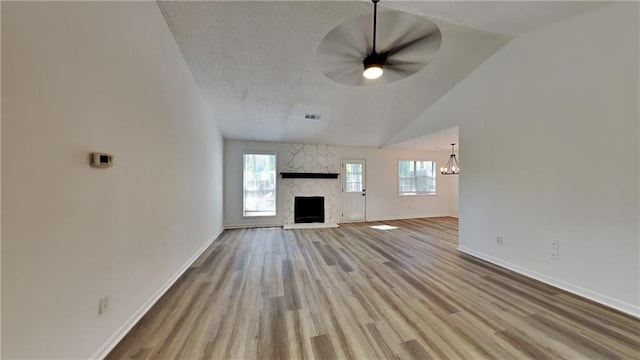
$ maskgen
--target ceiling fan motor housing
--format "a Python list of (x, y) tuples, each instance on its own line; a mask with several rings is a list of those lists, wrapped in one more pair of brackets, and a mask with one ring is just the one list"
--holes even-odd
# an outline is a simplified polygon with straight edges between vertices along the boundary
[(374, 51), (366, 57), (363, 62), (365, 70), (373, 66), (379, 67), (382, 68), (385, 63), (387, 58), (385, 54), (379, 54)]

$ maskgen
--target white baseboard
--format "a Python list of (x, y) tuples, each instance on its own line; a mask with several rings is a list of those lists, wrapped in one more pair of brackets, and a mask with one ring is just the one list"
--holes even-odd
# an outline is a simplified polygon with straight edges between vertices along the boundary
[(436, 218), (449, 217), (453, 217), (457, 218), (457, 217), (446, 214), (430, 214), (426, 215), (418, 215), (399, 217), (367, 217), (366, 222), (380, 222), (384, 221), (405, 220), (417, 219), (428, 218)]
[(256, 228), (273, 227), (280, 227), (284, 226), (280, 223), (278, 224), (236, 224), (224, 225), (225, 230), (230, 229), (228, 230), (235, 229)]
[(159, 289), (117, 330), (95, 353), (90, 359), (104, 359), (109, 353), (139, 321), (161, 297), (180, 277), (217, 238), (221, 234), (223, 230), (221, 230), (213, 236)]
[(463, 246), (458, 246), (458, 251), (486, 261), (510, 270), (566, 291), (591, 300), (598, 303), (635, 317), (640, 319), (640, 308), (632, 304), (618, 300), (591, 290), (554, 278), (523, 267), (519, 266)]

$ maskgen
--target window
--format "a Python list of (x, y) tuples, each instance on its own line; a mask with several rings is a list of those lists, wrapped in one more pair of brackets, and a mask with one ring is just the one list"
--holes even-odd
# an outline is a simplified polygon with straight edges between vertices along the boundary
[(399, 195), (403, 196), (412, 195), (435, 194), (436, 190), (436, 164), (432, 161), (399, 160), (399, 181), (398, 183)]
[(243, 216), (276, 216), (276, 154), (245, 153), (243, 161)]

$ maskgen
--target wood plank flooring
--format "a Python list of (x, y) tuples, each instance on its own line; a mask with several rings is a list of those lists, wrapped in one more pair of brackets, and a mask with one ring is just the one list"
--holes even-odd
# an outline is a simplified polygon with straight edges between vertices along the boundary
[(342, 224), (339, 229), (285, 230), (278, 228), (226, 230), (185, 273), (109, 355), (108, 359), (480, 359), (640, 359), (640, 321), (544, 284), (457, 252), (457, 218), (430, 218), (383, 222), (399, 228), (391, 230), (376, 230), (369, 226), (383, 223)]

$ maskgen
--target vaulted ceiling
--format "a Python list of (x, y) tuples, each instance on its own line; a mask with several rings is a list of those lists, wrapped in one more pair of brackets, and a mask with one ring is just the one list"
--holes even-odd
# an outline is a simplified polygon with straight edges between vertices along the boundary
[[(509, 40), (513, 37), (603, 5), (595, 2), (522, 2), (386, 1), (380, 2), (380, 11), (400, 11), (422, 16), (434, 22), (442, 33), (441, 46), (433, 60), (424, 68), (411, 76), (392, 83), (379, 83), (368, 86), (351, 86), (329, 79), (320, 69), (317, 59), (319, 44), (331, 30), (358, 17), (372, 14), (372, 4), (368, 1), (222, 1), (218, 2), (162, 1), (158, 4), (205, 99), (208, 103), (225, 138), (249, 140), (276, 141), (379, 147), (385, 144)], [(438, 135), (407, 143), (411, 147), (434, 148), (448, 149), (448, 144), (458, 132), (446, 131)], [(383, 39), (394, 36), (402, 24), (381, 24), (377, 35)], [(307, 113), (322, 115), (320, 119), (304, 119)]]

